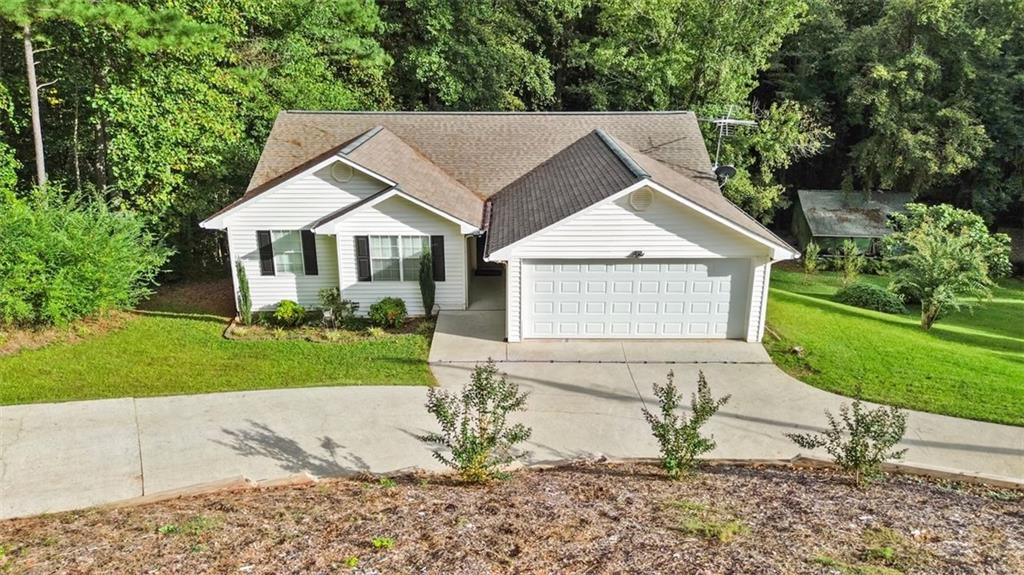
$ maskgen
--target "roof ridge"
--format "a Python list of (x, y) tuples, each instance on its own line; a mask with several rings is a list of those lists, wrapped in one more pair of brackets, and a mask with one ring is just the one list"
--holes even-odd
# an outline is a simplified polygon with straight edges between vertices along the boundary
[(483, 201), (487, 199), (476, 190), (470, 187), (456, 177), (438, 164), (417, 146), (403, 138), (399, 135), (382, 125), (377, 127), (372, 137), (383, 131), (385, 131), (411, 150), (414, 153), (432, 166), (442, 174), (456, 184)]
[(613, 137), (608, 134), (601, 128), (598, 128), (594, 131), (601, 140), (610, 150), (625, 166), (637, 179), (650, 178), (650, 174), (639, 165), (618, 143)]
[(374, 137), (384, 129), (384, 125), (379, 125), (370, 129), (351, 141), (338, 151), (340, 154), (347, 155), (358, 149), (363, 144)]

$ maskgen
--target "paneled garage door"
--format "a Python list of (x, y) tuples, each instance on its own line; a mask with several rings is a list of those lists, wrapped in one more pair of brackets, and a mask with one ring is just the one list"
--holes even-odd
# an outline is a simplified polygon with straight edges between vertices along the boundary
[(523, 314), (524, 338), (743, 338), (746, 334), (746, 319), (749, 300), (749, 261), (744, 259), (723, 259), (719, 260), (602, 260), (598, 261), (540, 260), (523, 262)]

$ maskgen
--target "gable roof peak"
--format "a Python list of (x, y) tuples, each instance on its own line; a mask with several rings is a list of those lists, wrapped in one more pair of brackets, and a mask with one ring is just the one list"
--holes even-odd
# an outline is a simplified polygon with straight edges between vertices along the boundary
[(639, 165), (619, 144), (613, 137), (608, 134), (601, 128), (596, 128), (595, 133), (621, 162), (638, 178), (647, 178), (651, 175)]

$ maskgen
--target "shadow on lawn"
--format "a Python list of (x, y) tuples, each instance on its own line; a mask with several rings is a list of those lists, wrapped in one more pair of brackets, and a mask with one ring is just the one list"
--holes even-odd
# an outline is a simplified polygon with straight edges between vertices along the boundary
[(893, 327), (910, 330), (945, 341), (996, 351), (1024, 352), (1024, 344), (1022, 340), (997, 334), (989, 335), (978, 333), (967, 333), (950, 329), (941, 324), (941, 320), (928, 332), (924, 332), (910, 315), (893, 315), (877, 313), (850, 307), (832, 301), (828, 296), (816, 295), (807, 295), (775, 289), (776, 296), (794, 303), (803, 304), (821, 311), (859, 319), (878, 321)]
[(317, 438), (321, 454), (309, 452), (295, 440), (278, 434), (268, 425), (247, 419), (250, 428), (234, 429), (222, 428), (223, 433), (228, 436), (228, 440), (212, 440), (216, 443), (230, 448), (244, 457), (262, 457), (277, 461), (283, 470), (293, 473), (307, 472), (320, 477), (336, 476), (368, 471), (370, 466), (360, 457), (328, 436)]

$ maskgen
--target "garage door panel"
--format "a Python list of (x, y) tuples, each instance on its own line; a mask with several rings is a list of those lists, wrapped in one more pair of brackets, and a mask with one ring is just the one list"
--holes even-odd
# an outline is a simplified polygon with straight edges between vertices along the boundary
[(719, 260), (671, 260), (639, 262), (623, 260), (574, 262), (544, 260), (524, 262), (524, 337), (591, 338), (741, 338), (745, 336), (749, 278), (749, 261), (741, 259)]

